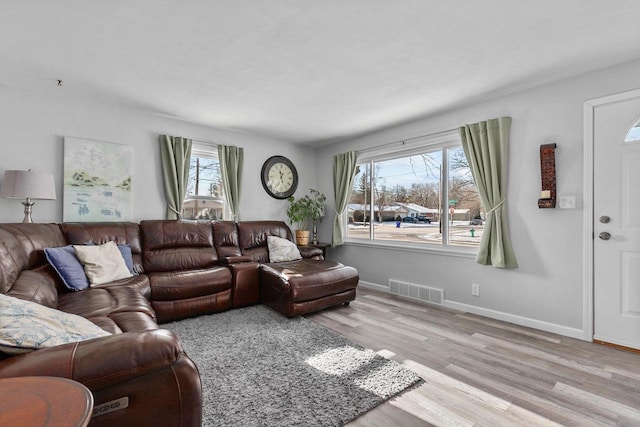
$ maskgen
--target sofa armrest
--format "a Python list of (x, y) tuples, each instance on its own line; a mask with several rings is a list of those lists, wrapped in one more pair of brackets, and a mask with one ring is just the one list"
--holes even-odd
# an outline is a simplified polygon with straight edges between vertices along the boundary
[(94, 396), (95, 407), (91, 427), (110, 427), (115, 425), (200, 427), (202, 423), (202, 391), (200, 377), (196, 367), (183, 351), (175, 335), (168, 330), (153, 330), (142, 332), (131, 332), (43, 349), (5, 359), (0, 362), (0, 377), (27, 376), (55, 376), (73, 379), (87, 386)]
[(323, 254), (323, 250), (320, 248), (313, 246), (310, 245), (306, 246), (298, 246), (298, 248), (300, 252), (302, 257), (306, 259), (309, 258), (317, 259), (321, 260), (324, 259)]
[(240, 262), (242, 263), (229, 264), (227, 267), (231, 270), (232, 276), (232, 304), (234, 308), (258, 304), (259, 303), (260, 269), (260, 264), (257, 262)]
[(0, 361), (0, 377), (31, 376), (54, 376), (72, 379), (84, 384), (91, 389), (99, 389), (143, 375), (173, 364), (184, 354), (178, 339), (172, 332), (165, 330), (154, 330), (141, 332), (130, 332), (42, 349), (8, 358)]
[(254, 261), (252, 257), (246, 256), (231, 256), (229, 257), (224, 257), (220, 259), (221, 264), (226, 265), (237, 264), (239, 263), (250, 262)]

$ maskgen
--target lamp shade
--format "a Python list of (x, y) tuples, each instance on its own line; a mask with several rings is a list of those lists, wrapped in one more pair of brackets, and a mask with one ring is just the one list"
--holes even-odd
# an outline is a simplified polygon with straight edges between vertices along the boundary
[(29, 198), (32, 199), (55, 200), (56, 196), (54, 179), (52, 174), (21, 170), (5, 170), (0, 193), (0, 197), (4, 198), (25, 199)]

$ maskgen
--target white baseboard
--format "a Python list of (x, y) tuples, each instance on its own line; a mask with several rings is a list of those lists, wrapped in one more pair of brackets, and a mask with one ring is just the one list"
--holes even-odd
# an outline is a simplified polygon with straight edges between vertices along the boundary
[(360, 280), (357, 285), (366, 288), (375, 290), (389, 293), (389, 287), (387, 286), (377, 284)]
[(583, 330), (543, 321), (494, 310), (484, 308), (449, 300), (445, 300), (443, 305), (447, 307), (490, 318), (516, 324), (522, 326), (529, 327), (577, 339), (584, 340), (584, 332)]
[[(585, 340), (585, 334), (583, 330), (543, 321), (494, 310), (448, 300), (443, 300), (443, 306), (478, 315), (519, 325), (557, 334), (581, 340)], [(388, 286), (381, 285), (361, 280), (358, 285), (369, 289), (390, 293)]]

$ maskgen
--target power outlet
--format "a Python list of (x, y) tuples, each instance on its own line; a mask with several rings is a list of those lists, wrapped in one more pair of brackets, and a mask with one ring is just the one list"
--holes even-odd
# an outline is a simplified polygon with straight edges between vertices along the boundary
[(478, 284), (472, 283), (471, 286), (471, 292), (472, 296), (480, 297), (480, 285)]

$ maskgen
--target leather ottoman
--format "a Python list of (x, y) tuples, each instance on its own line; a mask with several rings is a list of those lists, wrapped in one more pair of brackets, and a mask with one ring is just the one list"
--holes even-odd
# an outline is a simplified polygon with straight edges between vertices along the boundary
[(334, 261), (309, 259), (296, 260), (298, 261), (275, 263), (265, 263), (261, 265), (260, 301), (289, 317), (300, 315), (316, 311), (339, 304), (347, 304), (355, 299), (359, 277), (356, 269)]

